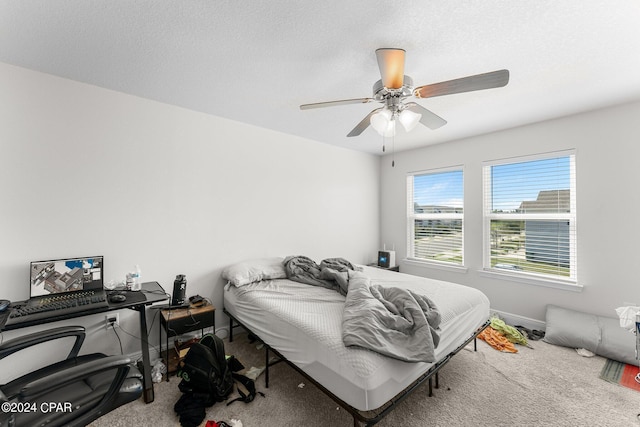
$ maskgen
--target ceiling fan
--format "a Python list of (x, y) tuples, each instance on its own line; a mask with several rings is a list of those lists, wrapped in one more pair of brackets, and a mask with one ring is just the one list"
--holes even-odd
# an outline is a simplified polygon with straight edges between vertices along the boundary
[(408, 133), (419, 123), (433, 130), (440, 127), (447, 123), (444, 119), (415, 102), (407, 102), (407, 98), (414, 97), (420, 99), (486, 89), (502, 87), (508, 84), (509, 78), (509, 71), (505, 69), (422, 86), (414, 87), (411, 77), (404, 75), (405, 49), (396, 48), (381, 48), (376, 50), (376, 55), (381, 77), (373, 86), (373, 96), (369, 98), (358, 98), (306, 104), (300, 105), (301, 110), (360, 103), (378, 102), (384, 105), (372, 111), (348, 133), (347, 137), (359, 136), (370, 124), (380, 134), (387, 137), (395, 136), (396, 120), (400, 122)]

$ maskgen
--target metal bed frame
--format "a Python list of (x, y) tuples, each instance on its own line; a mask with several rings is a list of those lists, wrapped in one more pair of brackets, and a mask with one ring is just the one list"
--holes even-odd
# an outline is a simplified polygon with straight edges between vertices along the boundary
[[(428, 371), (424, 373), (410, 385), (382, 406), (374, 410), (366, 411), (359, 410), (346, 403), (301, 369), (273, 348), (267, 344), (257, 335), (236, 318), (223, 307), (223, 311), (229, 318), (229, 341), (233, 342), (233, 328), (242, 327), (264, 345), (265, 351), (265, 387), (269, 388), (269, 367), (284, 361), (298, 372), (339, 405), (352, 415), (354, 422), (354, 427), (360, 427), (362, 422), (367, 427), (372, 426), (379, 422), (401, 402), (428, 379), (429, 396), (433, 396), (433, 379), (435, 379), (435, 389), (439, 388), (438, 371), (447, 364), (449, 360), (472, 341), (474, 342), (474, 351), (477, 351), (477, 337), (490, 323), (489, 319), (482, 325), (458, 347), (431, 367)], [(271, 352), (277, 356), (278, 360), (270, 362), (269, 352)]]

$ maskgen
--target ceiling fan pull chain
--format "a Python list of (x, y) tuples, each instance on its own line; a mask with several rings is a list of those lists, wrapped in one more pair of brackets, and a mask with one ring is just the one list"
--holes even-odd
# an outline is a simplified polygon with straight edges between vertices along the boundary
[(395, 167), (395, 134), (392, 138), (392, 167)]

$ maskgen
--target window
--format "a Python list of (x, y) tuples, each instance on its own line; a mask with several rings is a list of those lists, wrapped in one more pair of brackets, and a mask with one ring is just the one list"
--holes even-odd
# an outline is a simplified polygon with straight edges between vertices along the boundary
[(513, 159), (485, 164), (483, 168), (484, 186), (484, 243), (485, 247), (484, 269), (519, 275), (576, 282), (576, 202), (575, 179), (575, 153), (563, 152), (523, 159)]
[(407, 179), (407, 226), (408, 258), (423, 261), (431, 261), (463, 266), (463, 174), (462, 167), (450, 169), (410, 174)]

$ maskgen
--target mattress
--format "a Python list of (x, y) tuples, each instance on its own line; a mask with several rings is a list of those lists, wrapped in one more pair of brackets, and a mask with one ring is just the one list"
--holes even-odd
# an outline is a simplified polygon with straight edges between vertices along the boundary
[(265, 342), (347, 404), (360, 411), (374, 410), (382, 406), (467, 340), (489, 317), (489, 301), (483, 293), (476, 289), (457, 284), (364, 266), (364, 274), (371, 278), (371, 285), (403, 287), (428, 296), (435, 302), (441, 314), (440, 342), (435, 352), (436, 363), (410, 363), (387, 357), (366, 349), (344, 346), (341, 335), (342, 313), (345, 297), (332, 290), (307, 285), (284, 279), (268, 280), (252, 283), (241, 287), (227, 286), (224, 293), (224, 306), (226, 310)]

